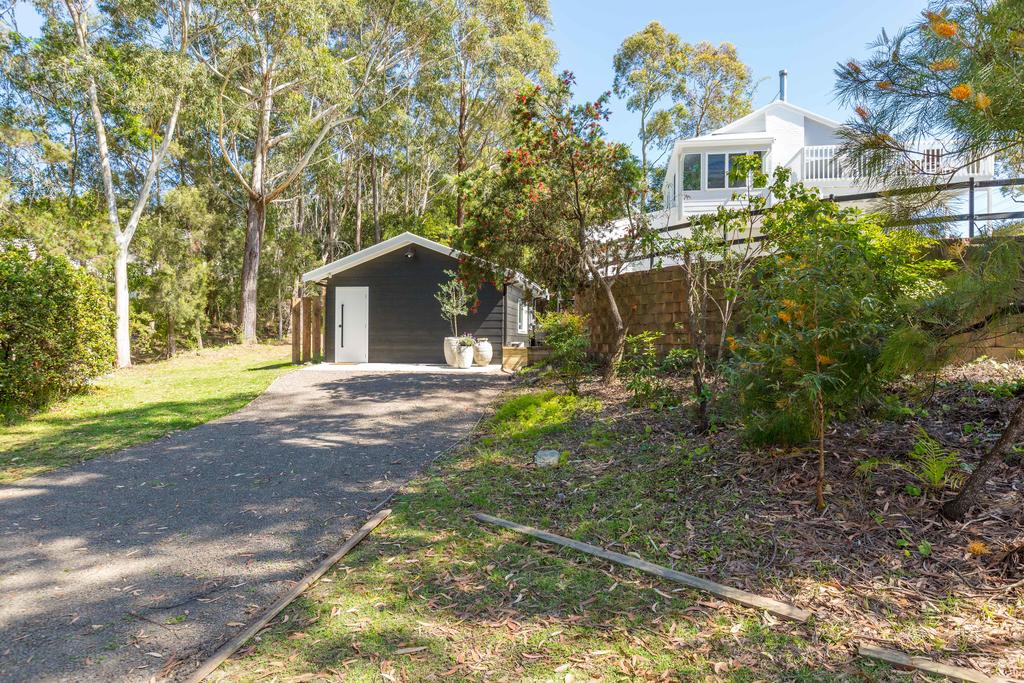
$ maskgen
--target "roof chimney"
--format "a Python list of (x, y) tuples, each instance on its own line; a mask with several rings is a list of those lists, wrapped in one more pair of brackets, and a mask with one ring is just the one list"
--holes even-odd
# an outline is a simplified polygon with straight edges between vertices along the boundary
[(787, 82), (788, 72), (784, 69), (779, 70), (779, 88), (778, 97), (780, 101), (787, 101)]

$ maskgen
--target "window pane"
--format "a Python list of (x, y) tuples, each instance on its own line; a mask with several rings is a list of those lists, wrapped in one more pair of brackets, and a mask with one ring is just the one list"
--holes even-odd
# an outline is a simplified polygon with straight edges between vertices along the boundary
[(726, 167), (726, 156), (723, 154), (708, 154), (708, 172), (707, 183), (709, 189), (720, 189), (725, 187)]
[(683, 162), (683, 191), (699, 191), (701, 188), (701, 154), (685, 154)]
[[(752, 153), (757, 156), (760, 160), (759, 167), (761, 171), (765, 171), (764, 158), (764, 151), (756, 151)], [(763, 178), (759, 181), (755, 180), (754, 187), (760, 188), (765, 187), (766, 183), (766, 179)]]
[(746, 177), (738, 177), (734, 170), (739, 159), (746, 155), (743, 153), (733, 153), (729, 155), (729, 167), (730, 171), (729, 178), (729, 186), (732, 188), (746, 187)]

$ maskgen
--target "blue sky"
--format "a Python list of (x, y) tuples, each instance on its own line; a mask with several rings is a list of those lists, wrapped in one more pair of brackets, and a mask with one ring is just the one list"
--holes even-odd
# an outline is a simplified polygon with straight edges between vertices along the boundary
[[(767, 103), (776, 96), (779, 68), (789, 70), (788, 100), (818, 113), (844, 122), (849, 116), (834, 100), (834, 79), (832, 71), (836, 62), (868, 54), (868, 46), (884, 28), (892, 31), (915, 21), (926, 4), (925, 0), (680, 0), (550, 0), (553, 23), (552, 34), (560, 53), (559, 68), (573, 71), (577, 79), (577, 95), (582, 99), (593, 99), (611, 87), (613, 77), (612, 58), (624, 38), (656, 20), (687, 42), (733, 42), (741, 59), (751, 67), (755, 80), (763, 79), (755, 97), (755, 107)], [(639, 120), (616, 100), (606, 130), (611, 138), (634, 144)]]

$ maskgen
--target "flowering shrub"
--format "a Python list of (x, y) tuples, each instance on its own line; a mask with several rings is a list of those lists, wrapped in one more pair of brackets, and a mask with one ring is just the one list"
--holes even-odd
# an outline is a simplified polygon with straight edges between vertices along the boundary
[(0, 413), (7, 417), (27, 413), (47, 403), (82, 389), (90, 379), (110, 368), (114, 357), (113, 318), (110, 298), (93, 278), (82, 269), (72, 265), (66, 258), (46, 255), (34, 258), (23, 248), (0, 249)]
[(751, 442), (795, 445), (817, 436), (819, 456), (818, 505), (823, 506), (824, 438), (830, 418), (877, 395), (882, 378), (877, 364), (884, 340), (904, 316), (905, 302), (929, 288), (925, 284), (942, 264), (932, 265), (920, 258), (929, 241), (913, 231), (883, 232), (870, 218), (853, 209), (841, 209), (797, 185), (783, 204), (776, 207), (765, 222), (765, 231), (777, 249), (776, 256), (763, 258), (745, 296), (747, 316), (743, 326), (744, 334), (730, 343), (735, 357), (732, 380)]

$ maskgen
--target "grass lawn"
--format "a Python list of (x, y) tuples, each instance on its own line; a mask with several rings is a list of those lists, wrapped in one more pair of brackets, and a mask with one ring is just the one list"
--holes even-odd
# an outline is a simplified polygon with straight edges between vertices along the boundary
[[(467, 445), (444, 458), (394, 499), (394, 515), (212, 677), (222, 681), (734, 681), (924, 681), (854, 655), (860, 639), (954, 660), (963, 653), (1013, 671), (1024, 600), (1011, 594), (966, 601), (964, 586), (936, 594), (919, 579), (921, 564), (958, 582), (963, 568), (979, 566), (968, 558), (947, 570), (892, 541), (901, 533), (932, 534), (936, 557), (946, 557), (941, 536), (958, 545), (963, 537), (935, 527), (929, 514), (918, 528), (908, 527), (904, 506), (854, 515), (837, 473), (827, 517), (814, 513), (810, 482), (792, 462), (772, 460), (761, 471), (728, 453), (728, 441), (701, 443), (685, 435), (685, 410), (659, 411), (661, 422), (621, 401), (611, 407), (601, 389), (579, 399), (546, 390), (512, 391)], [(468, 516), (480, 510), (792, 602), (816, 612), (809, 624), (794, 625), (625, 568), (498, 529), (484, 528)], [(530, 462), (539, 445), (566, 450), (568, 463), (540, 470)], [(873, 537), (870, 553), (860, 553), (858, 533)], [(868, 485), (901, 489), (901, 481), (869, 481)], [(833, 531), (841, 535), (839, 549), (827, 544)]]
[(0, 483), (48, 471), (126, 447), (154, 440), (172, 431), (190, 428), (239, 409), (265, 390), (273, 379), (291, 369), (289, 347), (280, 345), (260, 345), (255, 347), (231, 346), (184, 354), (169, 360), (144, 364), (114, 372), (98, 380), (92, 390), (59, 403), (47, 410), (15, 424), (0, 427)]

